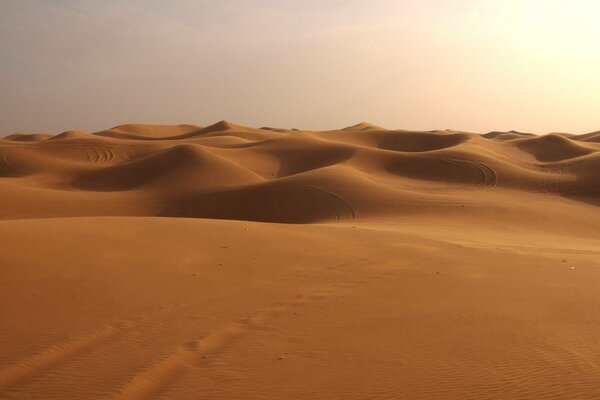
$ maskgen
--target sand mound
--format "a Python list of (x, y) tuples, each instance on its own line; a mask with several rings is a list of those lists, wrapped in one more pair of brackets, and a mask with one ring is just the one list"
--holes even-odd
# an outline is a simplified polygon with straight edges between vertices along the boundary
[(63, 157), (63, 153), (47, 152), (36, 146), (27, 145), (22, 147), (6, 147), (0, 146), (0, 177), (13, 178), (23, 178), (22, 180), (16, 179), (11, 179), (3, 183), (10, 184), (14, 183), (18, 184), (29, 185), (34, 184), (41, 189), (45, 188), (52, 189), (68, 187), (68, 182), (71, 177), (75, 176), (87, 170), (86, 166), (67, 157)]
[(361, 124), (341, 131), (305, 132), (254, 129), (222, 121), (205, 128), (183, 125), (172, 126), (122, 125), (99, 136), (76, 131), (65, 132), (43, 142), (4, 141), (0, 149), (0, 193), (15, 204), (5, 210), (18, 208), (21, 216), (39, 216), (47, 198), (66, 207), (53, 209), (52, 215), (107, 215), (150, 215), (236, 219), (259, 221), (305, 223), (348, 219), (354, 216), (386, 216), (417, 212), (424, 207), (440, 211), (475, 201), (486, 207), (497, 207), (501, 192), (567, 198), (593, 204), (598, 204), (597, 160), (600, 152), (595, 143), (559, 135), (529, 137), (512, 131), (506, 134), (521, 136), (515, 139), (498, 140), (499, 135), (482, 135), (453, 131), (414, 132), (380, 130)]
[(341, 129), (343, 131), (365, 131), (380, 130), (384, 130), (386, 129), (379, 126), (365, 122), (361, 122), (361, 123)]
[(594, 150), (577, 143), (564, 136), (554, 134), (550, 134), (540, 137), (524, 139), (517, 144), (519, 148), (533, 155), (537, 160), (545, 162), (554, 161), (558, 161), (578, 157), (592, 153)]
[(228, 136), (232, 136), (253, 141), (259, 141), (281, 136), (282, 132), (274, 129), (268, 130), (257, 129), (236, 124), (223, 120), (204, 128), (198, 129), (170, 139), (204, 139), (217, 136), (219, 137)]
[(126, 124), (124, 125), (120, 125), (110, 129), (109, 131), (123, 133), (129, 133), (149, 137), (160, 137), (175, 136), (187, 133), (201, 128), (194, 125), (185, 124), (171, 125), (159, 125), (137, 124)]
[(197, 130), (198, 133), (211, 133), (215, 132), (234, 131), (255, 131), (256, 129), (236, 124), (230, 122), (225, 120), (223, 120), (214, 124), (201, 129)]
[(600, 143), (600, 131), (596, 132), (593, 132), (586, 134), (576, 136), (574, 139), (579, 141), (590, 142)]
[(336, 196), (307, 185), (276, 181), (250, 186), (212, 191), (208, 192), (204, 191), (192, 196), (187, 195), (174, 199), (163, 211), (163, 215), (170, 216), (256, 221), (286, 223), (309, 223), (327, 220), (339, 220), (353, 214), (345, 215), (336, 202), (342, 203), (342, 200), (337, 200)]
[(110, 138), (120, 139), (141, 140), (157, 140), (168, 139), (172, 137), (177, 137), (199, 129), (200, 127), (193, 125), (182, 124), (178, 125), (159, 125), (137, 124), (123, 124), (104, 131), (95, 132), (94, 135)]
[(230, 153), (232, 157), (238, 159), (240, 163), (247, 165), (253, 170), (262, 176), (268, 179), (284, 177), (314, 170), (344, 162), (352, 156), (356, 149), (344, 144), (336, 144), (320, 140), (311, 134), (303, 133), (296, 133), (267, 140), (256, 142), (250, 145), (246, 144), (244, 153)]
[(61, 133), (48, 139), (48, 140), (52, 141), (63, 140), (84, 139), (93, 138), (93, 136), (89, 133), (83, 131), (75, 130), (70, 130)]
[(402, 152), (426, 152), (456, 146), (469, 140), (473, 135), (462, 133), (449, 133), (443, 132), (439, 133), (423, 132), (397, 131), (349, 131), (342, 134), (336, 139), (342, 142), (393, 151)]
[(157, 186), (161, 189), (167, 186), (178, 185), (186, 186), (189, 191), (197, 188), (216, 187), (245, 184), (260, 181), (260, 177), (248, 170), (228, 160), (214, 154), (205, 148), (194, 144), (180, 144), (152, 154), (148, 156), (106, 167), (82, 176), (73, 182), (74, 186), (80, 188), (88, 190), (111, 191), (121, 191), (150, 186)]
[(46, 140), (54, 136), (52, 135), (43, 133), (33, 134), (29, 134), (17, 133), (5, 137), (0, 139), (1, 140), (17, 141), (24, 142), (38, 142)]
[(449, 159), (434, 157), (393, 156), (389, 158), (384, 165), (385, 170), (396, 175), (417, 180), (432, 181), (436, 181), (448, 183), (459, 183), (477, 185), (482, 184), (486, 176), (473, 162), (469, 160)]
[(521, 139), (527, 137), (535, 137), (536, 135), (529, 133), (523, 133), (515, 131), (503, 132), (496, 131), (492, 131), (482, 135), (484, 137), (488, 139), (499, 140), (503, 141), (517, 139)]
[(258, 128), (261, 130), (271, 131), (283, 133), (289, 133), (294, 132), (299, 130), (296, 129), (292, 129), (278, 128), (266, 126)]

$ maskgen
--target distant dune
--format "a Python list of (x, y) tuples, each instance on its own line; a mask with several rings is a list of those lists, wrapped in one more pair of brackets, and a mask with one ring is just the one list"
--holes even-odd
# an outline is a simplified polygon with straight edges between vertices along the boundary
[(190, 125), (123, 125), (98, 132), (69, 131), (58, 134), (14, 134), (0, 141), (0, 399), (396, 399), (429, 400), (600, 399), (598, 325), (600, 266), (600, 134), (574, 135), (555, 133), (541, 136), (513, 131), (478, 134), (449, 130), (425, 131), (389, 130), (367, 123), (329, 131), (247, 127), (224, 121), (205, 127)]
[(0, 176), (12, 178), (0, 185), (3, 202), (0, 218), (32, 218), (48, 216), (71, 216), (130, 215), (194, 217), (279, 222), (304, 223), (352, 218), (402, 215), (423, 208), (445, 210), (459, 203), (476, 201), (494, 207), (498, 195), (510, 191), (526, 196), (554, 195), (598, 205), (599, 177), (591, 172), (600, 166), (600, 149), (595, 134), (565, 136), (556, 134), (540, 136), (516, 132), (493, 132), (483, 135), (452, 131), (418, 132), (386, 129), (365, 123), (335, 131), (311, 132), (250, 128), (222, 121), (204, 128), (190, 125), (124, 125), (94, 133), (68, 131), (52, 137), (13, 135), (0, 141)]

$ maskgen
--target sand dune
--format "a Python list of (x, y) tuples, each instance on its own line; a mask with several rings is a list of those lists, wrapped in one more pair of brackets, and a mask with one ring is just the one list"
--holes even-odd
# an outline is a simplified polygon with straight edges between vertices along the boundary
[(77, 130), (70, 130), (61, 133), (52, 137), (48, 139), (53, 141), (58, 140), (64, 140), (81, 139), (85, 139), (90, 137), (90, 134), (86, 132)]
[(570, 138), (554, 134), (546, 135), (546, 136), (520, 140), (517, 146), (533, 155), (538, 161), (549, 162), (577, 158), (597, 151), (597, 149), (578, 143)]
[(50, 134), (41, 133), (35, 134), (30, 134), (16, 133), (5, 137), (4, 140), (19, 141), (27, 141), (36, 142), (46, 140), (54, 136)]
[[(462, 196), (482, 207), (499, 207), (490, 194), (511, 190), (526, 196), (556, 195), (574, 200), (597, 204), (598, 180), (593, 172), (600, 149), (590, 135), (566, 137), (554, 134), (539, 137), (512, 132), (506, 134), (482, 135), (444, 131), (426, 132), (390, 131), (364, 123), (339, 131), (317, 132), (289, 132), (255, 129), (222, 121), (204, 128), (188, 125), (165, 126), (125, 125), (92, 134), (78, 131), (69, 131), (42, 141), (23, 141), (21, 136), (3, 139), (0, 149), (0, 175), (7, 178), (0, 191), (12, 190), (15, 186), (27, 188), (27, 199), (12, 198), (22, 206), (18, 217), (39, 217), (48, 189), (77, 193), (72, 198), (91, 198), (87, 205), (69, 204), (70, 196), (65, 192), (65, 217), (77, 207), (77, 215), (106, 215), (93, 200), (98, 192), (130, 192), (138, 202), (141, 197), (163, 205), (143, 215), (239, 219), (278, 222), (306, 222), (331, 221), (340, 218), (336, 198), (352, 197), (355, 205), (349, 204), (356, 215), (386, 216), (404, 213), (414, 206), (404, 204), (407, 196), (419, 196), (423, 207), (442, 207)], [(128, 216), (133, 205), (115, 195), (110, 214)], [(382, 209), (380, 203), (382, 192), (399, 206)], [(295, 210), (303, 203), (312, 204), (308, 213)], [(241, 206), (232, 199), (246, 198), (251, 207)], [(187, 202), (188, 206), (181, 208), (181, 199), (195, 199)], [(11, 214), (0, 211), (1, 218), (12, 218)], [(290, 198), (300, 203), (291, 207)], [(305, 190), (307, 183), (316, 189)]]
[(193, 125), (158, 125), (136, 124), (127, 124), (123, 125), (120, 125), (105, 131), (95, 132), (96, 135), (120, 139), (146, 140), (157, 139), (161, 139), (171, 137), (176, 137), (200, 129), (200, 127)]
[(189, 125), (123, 125), (98, 132), (67, 131), (54, 136), (17, 134), (0, 139), (0, 398), (13, 399), (338, 399), (600, 399), (597, 309), (600, 305), (597, 286), (600, 275), (600, 149), (597, 132), (583, 135), (552, 134), (540, 136), (515, 131), (480, 134), (448, 130), (422, 132), (389, 130), (365, 122), (339, 130), (317, 132), (266, 127), (258, 129), (223, 121), (204, 127)]
[(577, 136), (576, 140), (582, 141), (595, 142), (600, 142), (600, 131), (596, 132), (594, 132)]
[(361, 131), (386, 130), (385, 129), (379, 126), (365, 122), (361, 122), (361, 123), (341, 129), (343, 131), (350, 131), (354, 130)]
[(260, 176), (227, 159), (214, 154), (204, 147), (191, 143), (177, 145), (152, 153), (147, 156), (110, 165), (81, 176), (72, 183), (75, 187), (88, 190), (117, 191), (135, 189), (151, 185), (158, 186), (161, 191), (167, 186), (178, 184), (184, 186), (195, 183), (195, 187), (219, 187), (225, 185), (250, 183), (262, 180)]

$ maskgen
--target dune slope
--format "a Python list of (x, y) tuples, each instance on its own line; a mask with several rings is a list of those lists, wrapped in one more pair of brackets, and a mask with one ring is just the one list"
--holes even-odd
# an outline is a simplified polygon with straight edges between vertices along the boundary
[[(47, 199), (60, 198), (65, 210), (53, 210), (50, 216), (132, 215), (161, 216), (196, 217), (303, 223), (361, 217), (400, 215), (415, 211), (414, 197), (420, 199), (419, 207), (442, 210), (450, 205), (467, 202), (478, 208), (494, 208), (501, 206), (494, 199), (506, 191), (530, 198), (558, 197), (597, 205), (600, 180), (593, 172), (600, 148), (588, 135), (567, 137), (554, 134), (541, 137), (525, 136), (516, 132), (483, 136), (455, 131), (420, 132), (390, 131), (364, 123), (338, 131), (312, 132), (261, 130), (222, 121), (206, 128), (188, 125), (166, 126), (126, 125), (92, 134), (71, 130), (46, 140), (23, 140), (23, 135), (0, 140), (0, 192), (4, 197), (0, 218), (42, 218)], [(338, 203), (353, 211), (340, 216)], [(388, 207), (381, 207), (381, 198), (387, 199)], [(99, 204), (96, 200), (103, 195), (106, 200)], [(241, 197), (248, 202), (235, 202)]]
[(0, 399), (339, 399), (600, 399), (597, 310), (600, 306), (600, 147), (595, 134), (534, 136), (513, 131), (480, 135), (449, 130), (422, 132), (388, 130), (365, 122), (342, 130), (318, 132), (269, 128), (257, 129), (222, 121), (207, 127), (126, 125), (94, 133), (70, 131), (54, 136), (17, 134), (0, 140)]

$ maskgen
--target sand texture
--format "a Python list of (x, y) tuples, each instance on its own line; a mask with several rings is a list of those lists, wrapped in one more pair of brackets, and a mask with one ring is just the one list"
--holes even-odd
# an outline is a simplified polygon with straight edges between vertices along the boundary
[(69, 131), (58, 134), (15, 134), (0, 140), (0, 399), (480, 399), (600, 399), (600, 132), (576, 135), (557, 133), (540, 136), (513, 131), (478, 134), (448, 130), (421, 132), (389, 130), (365, 123), (332, 132), (246, 127), (223, 121), (207, 127), (192, 126), (124, 125), (98, 132)]

